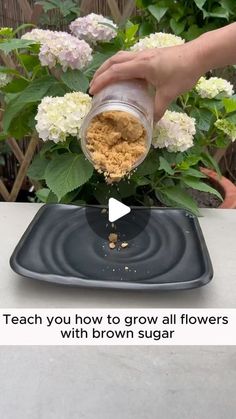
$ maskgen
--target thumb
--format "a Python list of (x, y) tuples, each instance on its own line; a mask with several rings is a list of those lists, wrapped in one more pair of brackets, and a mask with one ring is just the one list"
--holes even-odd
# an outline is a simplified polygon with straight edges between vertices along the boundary
[(156, 92), (155, 98), (154, 117), (155, 122), (157, 122), (161, 119), (165, 112), (168, 106), (171, 102), (170, 98), (163, 94), (162, 94), (160, 90)]

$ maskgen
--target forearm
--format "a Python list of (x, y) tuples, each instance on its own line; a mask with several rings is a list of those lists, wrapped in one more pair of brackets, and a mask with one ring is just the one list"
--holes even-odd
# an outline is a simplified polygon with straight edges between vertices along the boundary
[(223, 28), (205, 33), (195, 40), (188, 44), (195, 50), (196, 54), (196, 58), (204, 73), (210, 70), (223, 67), (229, 65), (236, 64), (236, 22)]

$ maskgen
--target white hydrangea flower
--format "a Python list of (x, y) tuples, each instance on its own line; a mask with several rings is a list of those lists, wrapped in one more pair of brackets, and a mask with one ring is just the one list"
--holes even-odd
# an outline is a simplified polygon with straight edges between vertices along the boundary
[(190, 117), (184, 113), (176, 112), (167, 110), (161, 120), (155, 125), (153, 138), (152, 143), (155, 148), (162, 148), (166, 147), (168, 151), (173, 152), (182, 152), (193, 146), (193, 139), (196, 132), (195, 123), (195, 119)]
[(69, 93), (62, 97), (45, 97), (38, 106), (38, 112), (35, 119), (37, 120), (36, 129), (40, 138), (45, 141), (50, 140), (54, 141), (56, 143), (61, 141), (65, 141), (68, 136), (72, 136), (79, 137), (79, 132), (84, 118), (88, 113), (91, 107), (91, 97), (85, 93), (79, 92), (72, 93)]
[(201, 77), (198, 82), (195, 88), (197, 92), (200, 96), (202, 98), (207, 98), (211, 99), (216, 97), (219, 94), (223, 95), (224, 97), (228, 97), (232, 96), (234, 92), (233, 89), (233, 85), (225, 79), (216, 77), (212, 77), (208, 79), (204, 78), (206, 77)]
[(37, 42), (41, 43), (41, 44), (46, 42), (57, 36), (57, 34), (59, 34), (62, 32), (56, 32), (49, 30), (38, 29), (34, 29), (22, 35), (21, 39), (31, 40)]
[(12, 78), (9, 74), (4, 73), (0, 72), (0, 88), (2, 88), (6, 86), (7, 84), (11, 82)]
[(184, 44), (185, 41), (180, 37), (172, 34), (157, 32), (145, 37), (141, 39), (135, 44), (131, 47), (131, 50), (136, 52), (146, 50), (144, 49), (157, 48), (167, 47)]
[(100, 41), (107, 42), (116, 37), (116, 29), (117, 27), (113, 21), (104, 17), (104, 16), (93, 13), (86, 16), (78, 18), (70, 24), (70, 29), (73, 34), (80, 39), (84, 39), (86, 41), (91, 44), (95, 44)]
[(30, 32), (24, 34), (22, 38), (36, 41), (41, 43), (39, 58), (42, 65), (52, 68), (59, 64), (62, 66), (63, 71), (66, 71), (68, 68), (81, 70), (87, 66), (92, 59), (92, 50), (88, 43), (83, 40), (80, 40), (66, 32), (59, 32), (47, 30), (35, 29)]

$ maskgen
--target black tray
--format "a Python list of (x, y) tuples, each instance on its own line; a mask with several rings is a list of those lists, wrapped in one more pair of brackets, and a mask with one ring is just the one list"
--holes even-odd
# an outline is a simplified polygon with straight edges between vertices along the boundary
[[(27, 229), (13, 253), (10, 260), (11, 268), (17, 273), (26, 277), (62, 284), (92, 287), (146, 290), (168, 290), (187, 289), (201, 286), (208, 283), (213, 275), (212, 266), (200, 226), (196, 217), (183, 209), (159, 208), (146, 209), (142, 208), (133, 208), (131, 213), (116, 222), (118, 232), (122, 233), (122, 239), (126, 239), (142, 220), (145, 211), (150, 211), (150, 219), (142, 231), (130, 240), (128, 248), (111, 250), (106, 239), (111, 231), (111, 225), (99, 207), (92, 208), (93, 216), (89, 216), (89, 224), (87, 220), (86, 207), (81, 207), (56, 204), (42, 206)], [(98, 224), (100, 231), (97, 235)]]

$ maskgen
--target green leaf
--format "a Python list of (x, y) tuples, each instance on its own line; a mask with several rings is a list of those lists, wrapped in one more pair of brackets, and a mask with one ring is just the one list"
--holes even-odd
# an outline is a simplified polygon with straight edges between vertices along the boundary
[(159, 163), (159, 170), (163, 170), (167, 173), (171, 175), (173, 175), (175, 172), (171, 167), (169, 163), (166, 159), (161, 156), (159, 158), (160, 165)]
[(40, 150), (40, 156), (42, 157), (46, 155), (48, 155), (46, 154), (52, 151), (52, 149), (57, 145), (52, 141), (49, 141), (45, 142)]
[(36, 195), (38, 199), (42, 202), (46, 203), (50, 192), (50, 189), (46, 188), (43, 188), (36, 191)]
[(199, 9), (202, 10), (203, 7), (206, 2), (206, 0), (194, 0), (194, 2)]
[(153, 31), (153, 26), (150, 22), (146, 21), (142, 22), (139, 28), (139, 37), (144, 37), (152, 33)]
[(198, 27), (196, 24), (194, 24), (190, 26), (187, 31), (184, 32), (184, 38), (189, 41), (190, 40), (194, 39), (201, 35), (201, 34), (205, 32), (205, 29), (203, 28)]
[(36, 4), (44, 6), (43, 7), (44, 12), (47, 12), (56, 8), (57, 6), (54, 5), (56, 4), (53, 4), (48, 1), (43, 0), (41, 1), (37, 1)]
[(17, 70), (3, 66), (0, 66), (0, 72), (3, 73), (11, 74), (20, 75), (20, 74)]
[(168, 110), (178, 112), (185, 113), (185, 111), (178, 105), (174, 102), (172, 103), (168, 106)]
[(236, 113), (233, 113), (231, 114), (225, 118), (226, 120), (235, 124), (236, 126)]
[(150, 151), (146, 158), (136, 170), (135, 173), (138, 176), (142, 176), (149, 175), (157, 171), (158, 170), (159, 160), (157, 153), (155, 149), (154, 151)]
[(190, 169), (184, 170), (181, 172), (185, 175), (194, 177), (199, 178), (207, 178), (207, 176), (203, 173), (200, 171), (193, 168), (188, 168)]
[(203, 152), (201, 155), (201, 161), (208, 167), (210, 166), (212, 168), (216, 171), (219, 176), (221, 176), (221, 172), (219, 167), (217, 163), (211, 155), (207, 152)]
[(59, 202), (57, 197), (51, 190), (50, 192), (47, 199), (46, 203), (57, 203)]
[(117, 186), (117, 190), (121, 197), (121, 198), (125, 198), (129, 197), (133, 195), (135, 195), (136, 189), (136, 183), (131, 180), (127, 181), (121, 181)]
[(211, 12), (206, 12), (206, 16), (217, 18), (224, 18), (228, 20), (229, 20), (229, 14), (228, 10), (220, 6), (219, 7), (215, 7)]
[(3, 126), (5, 131), (8, 131), (11, 122), (16, 115), (21, 112), (25, 105), (32, 103), (37, 103), (45, 96), (49, 89), (53, 84), (58, 83), (53, 77), (47, 76), (40, 79), (34, 81), (24, 90), (8, 103), (5, 110), (3, 120)]
[(178, 168), (181, 169), (186, 170), (190, 168), (190, 166), (194, 166), (195, 165), (201, 160), (201, 156), (189, 155), (179, 164), (178, 163)]
[(168, 161), (170, 165), (177, 165), (181, 163), (183, 161), (184, 155), (182, 152), (170, 152), (164, 149), (158, 152), (161, 153), (162, 157)]
[(40, 64), (39, 58), (35, 55), (23, 54), (19, 54), (19, 56), (23, 64), (27, 70), (28, 71), (32, 71), (34, 68), (35, 67)]
[(161, 193), (167, 197), (173, 204), (171, 205), (176, 205), (179, 207), (187, 209), (197, 215), (199, 214), (199, 211), (196, 203), (187, 193), (187, 192), (177, 185), (176, 185), (172, 187), (166, 187), (165, 189), (161, 189)]
[(133, 39), (137, 32), (139, 28), (139, 25), (137, 24), (133, 24), (125, 30), (125, 34), (126, 40), (130, 41), (131, 40)]
[(229, 113), (236, 111), (236, 100), (234, 99), (224, 98), (223, 101), (226, 112)]
[(12, 120), (8, 130), (9, 135), (13, 136), (17, 139), (22, 139), (25, 135), (29, 135), (32, 131), (33, 130), (35, 125), (34, 114), (34, 107), (27, 107), (27, 106), (23, 108), (21, 113), (16, 117)]
[(169, 199), (168, 198), (165, 194), (160, 191), (161, 190), (156, 189), (155, 192), (156, 198), (164, 205), (169, 207), (173, 207), (177, 205), (176, 204), (173, 200)]
[(235, 14), (236, 10), (236, 5), (235, 0), (221, 0), (220, 2), (221, 6), (225, 9), (231, 14)]
[(93, 55), (93, 59), (92, 61), (84, 72), (83, 72), (86, 77), (91, 78), (97, 69), (109, 58), (113, 55), (114, 55), (114, 51), (109, 51), (111, 52), (103, 53), (97, 52)]
[(222, 100), (212, 99), (200, 99), (199, 102), (199, 107), (201, 108), (205, 108), (209, 110), (215, 114), (216, 112), (216, 110), (218, 110), (222, 109), (224, 105), (223, 104)]
[(0, 132), (0, 141), (3, 141), (7, 139), (8, 138), (8, 134), (3, 132)]
[(226, 148), (230, 143), (231, 142), (229, 138), (225, 136), (217, 136), (217, 138), (215, 140), (215, 145), (219, 148)]
[(10, 39), (6, 41), (0, 42), (0, 51), (1, 49), (4, 53), (8, 54), (15, 49), (26, 48), (36, 43), (35, 42), (35, 41), (23, 39), (13, 38), (15, 39)]
[(138, 8), (145, 8), (149, 6), (149, 5), (153, 3), (153, 1), (151, 0), (136, 0), (136, 4)]
[(44, 158), (39, 154), (37, 154), (34, 159), (29, 168), (27, 174), (29, 178), (36, 180), (41, 180), (45, 179), (45, 172), (47, 167), (49, 163), (49, 160)]
[(219, 199), (223, 200), (223, 199), (220, 193), (212, 187), (202, 181), (199, 180), (193, 177), (187, 176), (188, 177), (183, 177), (182, 180), (187, 186), (203, 192), (207, 192), (216, 195)]
[(173, 32), (177, 35), (181, 34), (184, 30), (186, 25), (186, 20), (178, 21), (178, 23), (175, 19), (171, 18), (170, 22), (170, 26)]
[(194, 107), (190, 113), (190, 116), (196, 119), (198, 129), (202, 130), (203, 131), (208, 131), (213, 121), (213, 117), (212, 112), (207, 109), (201, 108), (202, 109), (195, 108)]
[(65, 95), (66, 93), (70, 92), (70, 89), (63, 83), (59, 81), (55, 80), (54, 80), (53, 84), (50, 86), (47, 92), (47, 96), (51, 96), (53, 97), (57, 96), (61, 96), (61, 97)]
[(168, 7), (161, 7), (156, 4), (154, 5), (148, 6), (148, 8), (147, 8), (149, 11), (155, 18), (159, 23), (160, 21), (167, 11), (168, 9)]
[(149, 179), (145, 177), (140, 177), (142, 178), (136, 177), (135, 175), (131, 177), (131, 181), (132, 179), (136, 184), (138, 187), (143, 186), (149, 185), (150, 184), (150, 180)]
[(14, 79), (2, 90), (7, 93), (18, 93), (26, 88), (29, 84), (26, 80), (22, 79)]
[(89, 86), (89, 79), (79, 70), (67, 70), (66, 72), (62, 74), (61, 78), (66, 85), (67, 86), (73, 91), (77, 91), (86, 92)]
[(76, 188), (76, 189), (66, 194), (60, 201), (61, 203), (66, 204), (71, 204), (73, 200), (77, 197), (80, 190), (80, 188)]
[(82, 154), (65, 153), (51, 160), (46, 169), (45, 175), (45, 179), (48, 187), (56, 194), (59, 200), (69, 192), (84, 184), (89, 180), (93, 173), (93, 169), (92, 165), (88, 162)]

